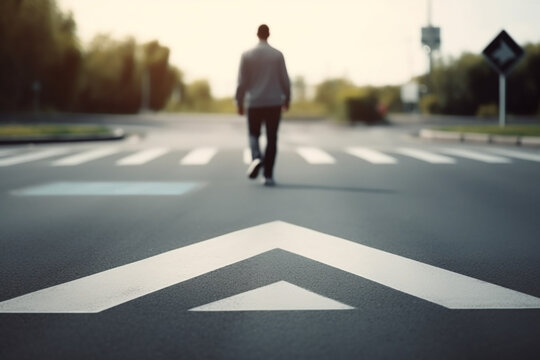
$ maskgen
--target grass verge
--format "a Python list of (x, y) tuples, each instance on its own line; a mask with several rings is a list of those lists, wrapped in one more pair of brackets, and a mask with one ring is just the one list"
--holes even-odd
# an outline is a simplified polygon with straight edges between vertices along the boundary
[(438, 128), (435, 130), (464, 133), (481, 133), (495, 135), (524, 136), (540, 136), (540, 125), (508, 125), (503, 128), (496, 125), (471, 125), (469, 126), (465, 125), (463, 126), (450, 126)]
[(62, 136), (63, 135), (108, 135), (112, 133), (107, 127), (96, 125), (52, 125), (49, 124), (45, 125), (0, 125), (0, 137), (5, 138), (32, 137)]

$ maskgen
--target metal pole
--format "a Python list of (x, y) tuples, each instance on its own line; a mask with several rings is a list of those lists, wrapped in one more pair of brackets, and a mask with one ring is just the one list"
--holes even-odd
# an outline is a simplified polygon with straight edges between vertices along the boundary
[(431, 26), (431, 22), (432, 6), (431, 0), (427, 0), (427, 18), (428, 26)]
[(499, 79), (499, 127), (504, 128), (506, 124), (506, 78), (504, 74), (500, 74)]

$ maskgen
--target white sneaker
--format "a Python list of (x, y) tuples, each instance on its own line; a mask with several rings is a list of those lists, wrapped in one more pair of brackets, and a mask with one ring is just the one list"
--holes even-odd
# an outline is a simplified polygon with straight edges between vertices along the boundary
[(249, 166), (246, 175), (247, 173), (248, 178), (253, 179), (257, 178), (259, 174), (260, 169), (262, 164), (260, 159), (257, 158), (253, 160)]

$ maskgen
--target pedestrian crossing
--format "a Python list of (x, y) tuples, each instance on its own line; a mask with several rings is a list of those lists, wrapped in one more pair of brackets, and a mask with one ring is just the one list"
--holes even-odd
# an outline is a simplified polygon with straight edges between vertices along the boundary
[[(40, 162), (52, 167), (73, 167), (88, 164), (99, 160), (108, 162), (111, 166), (126, 167), (143, 166), (164, 158), (175, 159), (175, 166), (195, 167), (208, 165), (220, 161), (215, 158), (221, 153), (237, 153), (238, 161), (244, 164), (249, 164), (251, 160), (251, 154), (248, 148), (232, 150), (215, 147), (199, 147), (187, 150), (181, 150), (164, 147), (158, 147), (143, 149), (129, 149), (118, 147), (105, 146), (94, 148), (36, 148), (0, 149), (0, 167), (8, 167)], [(454, 165), (463, 161), (472, 161), (489, 164), (509, 164), (517, 161), (540, 162), (540, 152), (533, 150), (517, 150), (489, 147), (472, 150), (468, 148), (423, 148), (401, 147), (385, 149), (379, 149), (364, 147), (348, 147), (341, 149), (326, 150), (318, 147), (308, 146), (301, 146), (294, 148), (289, 148), (280, 151), (280, 157), (287, 156), (292, 153), (293, 157), (309, 165), (318, 166), (329, 166), (338, 164), (345, 161), (357, 161), (364, 164), (373, 165), (394, 165), (408, 161), (438, 165)]]
[(347, 153), (351, 155), (359, 158), (368, 162), (372, 164), (397, 164), (397, 159), (385, 154), (375, 150), (367, 148), (354, 147), (350, 147), (346, 149)]

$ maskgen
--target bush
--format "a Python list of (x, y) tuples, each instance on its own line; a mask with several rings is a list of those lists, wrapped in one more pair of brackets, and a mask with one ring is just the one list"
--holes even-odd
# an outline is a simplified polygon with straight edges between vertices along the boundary
[(419, 106), (422, 113), (429, 114), (439, 113), (441, 112), (441, 108), (438, 96), (433, 94), (427, 94), (429, 95), (425, 95), (420, 99)]
[(498, 115), (499, 111), (498, 105), (494, 103), (489, 103), (491, 104), (483, 104), (479, 105), (478, 110), (477, 108), (476, 116), (483, 117), (493, 117)]

